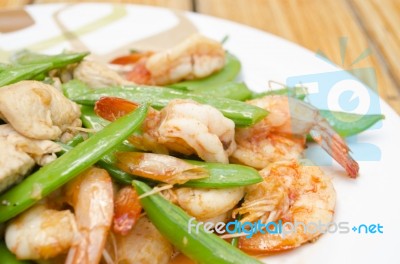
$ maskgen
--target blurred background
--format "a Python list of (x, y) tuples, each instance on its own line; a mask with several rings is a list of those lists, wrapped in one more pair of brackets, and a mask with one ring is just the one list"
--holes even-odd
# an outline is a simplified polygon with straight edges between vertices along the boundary
[[(313, 52), (323, 54), (331, 61), (347, 70), (371, 67), (375, 69), (377, 76), (378, 90), (381, 97), (400, 114), (400, 0), (261, 0), (134, 0), (112, 1), (34, 0), (0, 0), (0, 6), (1, 10), (22, 8), (26, 5), (61, 2), (107, 2), (141, 4), (158, 6), (201, 13), (239, 22), (282, 37), (307, 48)], [(341, 55), (341, 46), (339, 42), (347, 39), (346, 56)], [(368, 84), (370, 76), (359, 76), (364, 82)], [(13, 23), (8, 19), (2, 19), (3, 23)], [(368, 55), (357, 61), (362, 54)], [(5, 14), (0, 12), (0, 17)]]

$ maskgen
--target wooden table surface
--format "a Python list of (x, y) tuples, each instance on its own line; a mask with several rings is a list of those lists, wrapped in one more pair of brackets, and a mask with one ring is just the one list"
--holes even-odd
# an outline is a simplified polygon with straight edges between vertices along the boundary
[[(124, 0), (111, 2), (120, 2), (153, 5), (192, 11), (219, 17), (239, 22), (277, 35), (299, 44), (315, 52), (322, 52), (332, 61), (347, 70), (366, 67), (372, 67), (377, 73), (377, 85), (380, 96), (393, 107), (400, 114), (400, 0)], [(83, 2), (85, 1), (29, 0), (0, 0), (0, 8), (14, 8), (29, 4), (56, 2)], [(347, 37), (347, 46), (346, 57), (342, 60), (340, 49), (339, 40)], [(371, 82), (371, 76), (358, 76), (367, 84)], [(368, 50), (370, 54), (356, 63), (352, 63)], [(110, 2), (98, 0), (95, 2)]]

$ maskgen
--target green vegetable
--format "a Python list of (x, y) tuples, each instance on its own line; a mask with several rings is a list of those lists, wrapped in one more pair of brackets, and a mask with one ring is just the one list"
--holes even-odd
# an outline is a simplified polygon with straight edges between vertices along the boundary
[(93, 106), (82, 106), (81, 109), (81, 119), (84, 127), (92, 129), (98, 131), (102, 129), (110, 123), (110, 122), (96, 115), (94, 111)]
[(117, 181), (122, 184), (124, 184), (128, 185), (132, 184), (132, 180), (133, 180), (132, 176), (125, 172), (119, 169), (114, 165), (108, 161), (103, 159), (100, 159), (97, 164), (104, 169), (108, 171), (111, 176)]
[(239, 239), (238, 237), (234, 237), (233, 239), (232, 237), (231, 244), (232, 246), (237, 247), (238, 247)]
[(220, 97), (227, 98), (235, 100), (243, 101), (248, 99), (252, 97), (252, 93), (247, 86), (243, 83), (229, 82), (225, 82), (227, 83), (213, 85), (205, 86), (200, 89), (198, 89), (191, 91), (191, 93), (196, 94), (202, 94), (213, 97)]
[(80, 134), (76, 134), (78, 135), (74, 136), (71, 140), (66, 143), (66, 145), (73, 147), (74, 147), (79, 144), (83, 142), (84, 140), (83, 136)]
[(62, 87), (63, 92), (66, 97), (71, 99), (83, 94), (88, 93), (92, 90), (87, 86), (87, 85), (82, 82), (78, 80), (72, 80), (68, 82), (63, 84)]
[(89, 54), (89, 52), (73, 53), (63, 53), (55, 55), (47, 55), (35, 53), (27, 50), (23, 50), (18, 52), (11, 57), (11, 61), (15, 64), (26, 65), (34, 64), (51, 63), (52, 65), (51, 69), (57, 68), (61, 68), (73, 63), (80, 62), (83, 58)]
[(65, 144), (61, 142), (57, 142), (61, 147), (61, 151), (60, 151), (57, 153), (58, 155), (59, 156), (64, 154), (70, 150), (74, 147), (83, 142), (84, 140), (83, 136), (80, 134), (78, 134)]
[(34, 262), (22, 260), (18, 260), (14, 254), (8, 250), (8, 249), (3, 241), (0, 241), (0, 255), (1, 263), (8, 264), (30, 264)]
[(46, 75), (44, 74), (52, 69), (57, 68), (63, 67), (69, 64), (81, 61), (85, 56), (89, 54), (88, 52), (80, 53), (63, 54), (55, 55), (45, 55), (34, 53), (25, 50), (15, 54), (11, 59), (15, 65), (2, 65), (0, 72), (0, 87), (3, 86), (14, 83), (24, 80), (43, 80)]
[(229, 35), (225, 35), (221, 41), (220, 42), (221, 44), (225, 44), (229, 39)]
[[(96, 164), (104, 169), (106, 169), (112, 177), (120, 183), (123, 184), (132, 184), (133, 176), (121, 170), (114, 165), (115, 163), (115, 159), (114, 154), (115, 152), (124, 151), (135, 151), (134, 147), (126, 143), (121, 143), (121, 144), (112, 149), (109, 153), (105, 155), (99, 160), (98, 160)], [(74, 148), (72, 147), (62, 143), (58, 143), (62, 148), (61, 154), (65, 154), (66, 152), (70, 151)]]
[(40, 63), (42, 64), (26, 65), (13, 65), (8, 67), (1, 71), (0, 72), (0, 87), (18, 82), (24, 80), (34, 79), (35, 77), (36, 76), (51, 69), (52, 65), (51, 63)]
[[(204, 169), (207, 177), (199, 179), (192, 179), (180, 185), (181, 186), (199, 188), (228, 188), (244, 186), (258, 183), (262, 181), (262, 178), (256, 170), (246, 166), (234, 164), (209, 163), (203, 161), (181, 160), (187, 163), (200, 167)], [(158, 181), (157, 179), (162, 182), (162, 175), (158, 178), (144, 176), (139, 172), (137, 176), (134, 172), (136, 170), (131, 168), (131, 166), (135, 166), (143, 157), (140, 152), (134, 153), (131, 151), (121, 151), (119, 156), (112, 160), (110, 163), (115, 164), (115, 166), (137, 178), (140, 178), (153, 181)], [(139, 171), (145, 172), (147, 170), (142, 167)], [(162, 171), (163, 171), (163, 168), (158, 168)], [(150, 175), (155, 174), (150, 172)], [(149, 160), (145, 158), (144, 160)]]
[(60, 155), (64, 154), (70, 150), (74, 147), (81, 143), (85, 140), (83, 136), (79, 133), (80, 134), (75, 135), (72, 139), (65, 143), (60, 142), (56, 142), (57, 144), (61, 146), (61, 151), (58, 152), (59, 156)]
[(347, 137), (355, 135), (362, 132), (366, 130), (372, 126), (379, 121), (385, 119), (384, 115), (379, 114), (369, 115), (362, 115), (343, 112), (324, 110), (320, 110), (320, 114), (325, 118), (339, 135), (343, 137)]
[(235, 164), (231, 164), (211, 163), (198, 161), (184, 160), (190, 163), (207, 169), (209, 173), (209, 177), (195, 180), (191, 180), (181, 185), (181, 186), (199, 188), (227, 188), (244, 186), (258, 183), (262, 181), (262, 178), (256, 170), (250, 167)]
[(285, 95), (290, 96), (296, 98), (300, 100), (304, 100), (304, 98), (308, 95), (307, 90), (305, 87), (285, 87), (281, 89), (271, 90), (265, 92), (257, 93), (253, 92), (251, 99), (255, 99), (270, 95)]
[(0, 223), (8, 220), (35, 204), (39, 200), (69, 181), (75, 177), (80, 173), (95, 163), (115, 146), (119, 144), (139, 127), (146, 117), (148, 106), (143, 105), (133, 112), (117, 120), (89, 138), (89, 139), (79, 144), (73, 149), (51, 163), (43, 167), (7, 192), (0, 196)]
[[(179, 186), (198, 188), (228, 188), (244, 186), (255, 184), (261, 182), (262, 178), (256, 170), (250, 167), (234, 164), (209, 163), (200, 161), (186, 160), (184, 161), (204, 168), (209, 172), (209, 177), (195, 180), (191, 180)], [(101, 167), (107, 170), (114, 179), (123, 184), (131, 184), (132, 180), (140, 178), (148, 182), (156, 183), (157, 182), (127, 173), (120, 169), (116, 165), (116, 159), (113, 153), (120, 152), (132, 152), (137, 150), (128, 143), (125, 142), (112, 149), (112, 151), (102, 157), (97, 163)], [(72, 149), (72, 147), (65, 144), (59, 143), (62, 148), (62, 154)]]
[[(239, 237), (233, 237), (231, 241), (231, 245), (235, 247), (238, 247), (239, 245)], [(241, 215), (237, 215), (236, 218), (236, 220), (240, 221), (242, 218), (242, 216)]]
[[(202, 94), (214, 97), (222, 97), (242, 101), (248, 99), (252, 96), (252, 92), (244, 83), (230, 82), (226, 82), (226, 83), (207, 86), (197, 90), (190, 91), (190, 93), (195, 94)], [(62, 85), (64, 95), (71, 99), (75, 98), (86, 93), (90, 93), (92, 91), (87, 85), (82, 82), (78, 80), (72, 80)], [(184, 89), (173, 89), (164, 87), (152, 86), (135, 86), (140, 87), (150, 89), (150, 88), (159, 90), (160, 89), (164, 89), (164, 91), (176, 94), (186, 94), (188, 91)], [(130, 89), (136, 89), (133, 87), (123, 87), (117, 87), (123, 89), (125, 88)], [(111, 87), (108, 89), (112, 89), (115, 87)]]
[[(384, 115), (378, 114), (366, 115), (362, 115), (343, 112), (334, 111), (326, 110), (319, 110), (320, 114), (324, 117), (338, 134), (343, 137), (347, 137), (355, 135), (360, 133), (366, 130), (372, 126), (379, 121), (385, 119)], [(282, 89), (273, 90), (261, 93), (253, 93), (252, 99), (259, 98), (268, 95), (287, 95), (298, 99), (303, 101), (307, 93), (307, 89), (303, 87), (286, 87)], [(308, 136), (308, 140), (312, 140), (310, 136)]]
[(39, 74), (30, 79), (31, 80), (41, 81), (45, 83), (46, 82), (44, 82), (47, 76), (47, 72), (43, 72)]
[(9, 68), (11, 66), (9, 65), (4, 63), (0, 63), (0, 72), (4, 70)]
[(200, 79), (180, 82), (175, 84), (169, 85), (169, 87), (178, 88), (182, 88), (190, 90), (194, 90), (201, 89), (205, 87), (210, 86), (221, 84), (234, 80), (239, 73), (241, 68), (241, 64), (237, 57), (227, 52), (226, 57), (226, 62), (224, 68), (217, 72), (207, 77)]
[(166, 106), (168, 102), (174, 99), (191, 99), (200, 103), (210, 105), (221, 111), (225, 117), (229, 118), (234, 121), (237, 126), (249, 126), (255, 124), (267, 115), (267, 111), (258, 107), (234, 100), (190, 93), (169, 89), (154, 87), (149, 87), (141, 86), (139, 87), (110, 88), (98, 89), (91, 92), (72, 98), (70, 98), (78, 103), (86, 105), (93, 105), (102, 97), (107, 96), (124, 98), (130, 100), (140, 103), (150, 102), (153, 107), (157, 109), (160, 109)]
[(119, 182), (125, 184), (132, 184), (133, 176), (119, 169), (115, 164), (116, 163), (115, 152), (128, 151), (136, 151), (136, 149), (132, 146), (131, 145), (126, 143), (122, 143), (114, 148), (111, 152), (107, 153), (108, 154), (104, 156), (98, 161), (98, 165), (105, 169), (109, 172), (111, 176)]
[[(101, 158), (96, 164), (107, 170), (114, 179), (123, 184), (131, 184), (133, 179), (132, 175), (129, 174), (121, 170), (115, 166), (115, 160), (114, 153), (118, 151), (135, 151), (134, 147), (128, 143), (124, 142), (117, 146), (109, 153)], [(92, 106), (81, 106), (81, 118), (83, 125), (87, 128), (95, 129), (97, 131), (101, 130), (110, 123), (110, 122), (96, 115)]]
[[(200, 263), (227, 264), (235, 264), (233, 263), (244, 264), (261, 263), (261, 262), (247, 255), (238, 249), (217, 236), (206, 232), (200, 227), (196, 232), (196, 221), (191, 221), (191, 219), (181, 208), (173, 204), (164, 198), (159, 194), (153, 194), (140, 199), (141, 204), (150, 220), (164, 237), (169, 240), (172, 244), (187, 256)], [(141, 195), (152, 190), (151, 188), (144, 183), (139, 181), (133, 181), (137, 192)], [(190, 221), (193, 225), (189, 225)]]

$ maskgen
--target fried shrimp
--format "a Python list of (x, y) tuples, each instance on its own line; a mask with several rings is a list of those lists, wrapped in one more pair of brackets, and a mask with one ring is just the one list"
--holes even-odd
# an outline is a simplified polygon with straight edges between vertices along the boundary
[[(235, 163), (241, 163), (254, 168), (259, 169), (265, 168), (269, 164), (278, 161), (302, 158), (305, 147), (305, 137), (297, 137), (284, 135), (273, 133), (265, 135), (263, 131), (250, 129), (236, 129), (236, 134), (235, 138), (237, 143), (237, 148), (230, 158), (231, 161)], [(250, 132), (253, 135), (249, 135)]]
[[(234, 125), (233, 121), (223, 116), (221, 112), (211, 106), (203, 105), (191, 100), (174, 99), (169, 102), (168, 105), (159, 112), (155, 110), (150, 111), (147, 118), (142, 126), (142, 133), (133, 135), (128, 139), (134, 146), (142, 150), (165, 154), (172, 152), (181, 153), (187, 155), (197, 154), (201, 158), (206, 161), (213, 162), (228, 163), (228, 157), (236, 148), (236, 144), (234, 138)], [(95, 108), (96, 113), (102, 117), (111, 121), (136, 109), (137, 104), (120, 98), (104, 97), (97, 102)]]
[(221, 215), (227, 212), (235, 207), (244, 196), (244, 187), (234, 187), (236, 188), (218, 189), (188, 188), (177, 188), (173, 191), (175, 195), (174, 194), (174, 198), (176, 198), (176, 203), (186, 211), (190, 215), (200, 220), (210, 219)]
[(138, 195), (134, 187), (130, 186), (126, 186), (121, 189), (118, 192), (115, 199), (114, 210), (113, 229), (114, 233), (123, 235), (127, 235), (129, 232), (137, 222), (139, 218), (142, 208), (140, 204)]
[(145, 264), (150, 264), (154, 263), (163, 264), (167, 264), (174, 252), (173, 247), (166, 238), (163, 237), (147, 217), (144, 216), (138, 219), (138, 221), (132, 229), (126, 235), (114, 234), (111, 233), (107, 242), (106, 250), (104, 256), (107, 264), (116, 263), (132, 264), (136, 263)]
[[(305, 139), (308, 134), (331, 156), (344, 168), (350, 177), (356, 177), (358, 173), (359, 167), (357, 163), (349, 154), (350, 150), (346, 143), (320, 114), (318, 110), (312, 106), (302, 101), (286, 96), (266, 96), (262, 98), (249, 101), (247, 103), (260, 107), (269, 111), (269, 115), (255, 125), (249, 128), (237, 128), (235, 138), (238, 146), (232, 156), (233, 160), (237, 161), (244, 164), (252, 165), (260, 169), (266, 166), (271, 162), (282, 160), (289, 160), (293, 158), (299, 158), (305, 145)], [(248, 164), (251, 154), (255, 152), (256, 162)]]
[(163, 85), (174, 83), (182, 80), (202, 78), (207, 76), (223, 68), (225, 61), (225, 52), (220, 42), (218, 42), (197, 34), (188, 38), (178, 45), (167, 50), (152, 54), (137, 62), (134, 66), (133, 70), (126, 75), (127, 80), (140, 84)]
[(73, 244), (77, 229), (74, 215), (68, 210), (59, 211), (49, 208), (47, 204), (40, 204), (31, 208), (11, 221), (6, 230), (5, 239), (8, 249), (19, 259), (47, 259), (58, 256), (59, 254), (66, 253)]
[(311, 165), (302, 164), (296, 161), (284, 161), (271, 164), (260, 172), (265, 181), (246, 188), (246, 194), (244, 203), (238, 208), (234, 210), (234, 215), (239, 214), (244, 217), (240, 221), (255, 221), (260, 220), (264, 223), (281, 220), (284, 223), (298, 224), (291, 230), (283, 230), (284, 234), (275, 234), (268, 232), (264, 234), (258, 233), (250, 238), (241, 237), (239, 241), (239, 247), (246, 251), (257, 253), (270, 253), (295, 248), (306, 242), (310, 241), (320, 236), (323, 230), (309, 230), (304, 227), (311, 223), (320, 223), (326, 226), (332, 221), (335, 207), (336, 194), (331, 181), (322, 171), (319, 167)]
[(66, 186), (66, 198), (68, 202), (74, 209), (78, 232), (78, 238), (74, 244), (69, 250), (66, 262), (68, 264), (74, 264), (97, 263), (100, 261), (108, 233), (112, 223), (113, 215), (113, 189), (111, 179), (106, 171), (98, 168), (90, 168), (75, 179)]
[(117, 158), (117, 166), (124, 171), (131, 174), (158, 181), (170, 184), (182, 184), (190, 180), (205, 178), (209, 176), (207, 170), (199, 166), (193, 165), (183, 160), (171, 156), (160, 154), (133, 152), (119, 152), (115, 154)]

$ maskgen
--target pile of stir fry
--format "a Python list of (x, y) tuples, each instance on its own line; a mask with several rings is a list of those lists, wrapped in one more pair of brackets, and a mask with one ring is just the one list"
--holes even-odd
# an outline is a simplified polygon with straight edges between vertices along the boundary
[[(318, 166), (305, 159), (304, 152), (308, 141), (315, 141), (354, 179), (360, 170), (343, 138), (361, 132), (384, 117), (377, 115), (363, 116), (317, 109), (306, 102), (304, 89), (285, 87), (260, 93), (251, 92), (245, 84), (234, 80), (240, 71), (240, 61), (225, 50), (220, 43), (200, 35), (194, 35), (169, 50), (134, 52), (105, 64), (85, 58), (89, 53), (64, 53), (57, 55), (45, 55), (24, 51), (14, 54), (10, 63), (0, 65), (0, 237), (0, 257), (4, 263), (23, 263), (27, 260), (42, 263), (169, 263), (180, 253), (199, 263), (261, 263), (250, 254), (268, 254), (295, 248), (309, 241), (315, 241), (323, 232), (307, 232), (301, 224), (292, 233), (284, 235), (271, 232), (259, 232), (248, 238), (247, 233), (221, 234), (197, 228), (198, 224), (236, 221), (268, 224), (272, 222), (330, 223), (334, 215), (336, 195), (331, 181)], [(344, 120), (358, 120), (349, 124)]]

